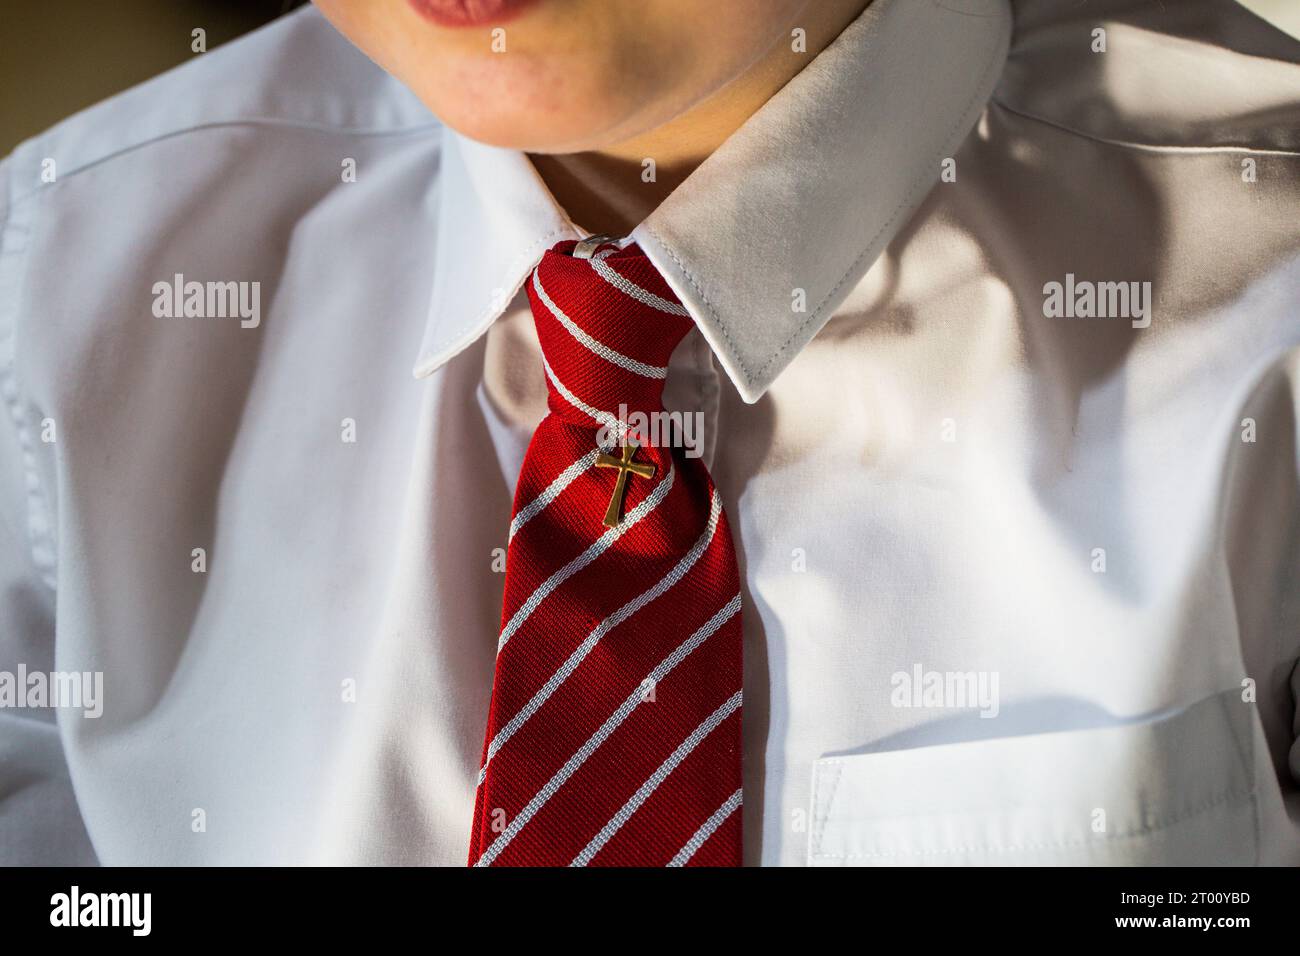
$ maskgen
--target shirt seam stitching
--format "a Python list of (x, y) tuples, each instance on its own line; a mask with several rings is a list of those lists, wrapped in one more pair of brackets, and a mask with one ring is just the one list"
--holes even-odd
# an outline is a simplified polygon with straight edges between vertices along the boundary
[[(14, 425), (25, 488), (26, 527), (29, 557), (42, 583), (53, 593), (57, 593), (57, 551), (53, 534), (53, 517), (45, 499), (44, 488), (35, 464), (35, 446), (23, 407), (23, 393), (19, 386), (17, 367), (17, 307), (28, 276), (26, 265), (30, 244), (31, 221), (19, 222), (13, 217), (17, 204), (11, 200), (0, 225), (0, 247), (4, 259), (13, 259), (15, 287), (3, 326), (4, 364), (0, 368), (0, 394), (4, 394), (6, 407)], [(5, 235), (15, 238), (17, 245), (12, 249), (4, 249)], [(33, 519), (37, 514), (41, 515), (45, 526), (43, 535)], [(43, 543), (50, 557), (48, 561), (41, 558), (40, 547)], [(11, 177), (14, 169), (10, 166), (6, 173)]]
[[(36, 185), (20, 195), (11, 195), (11, 205), (15, 206), (48, 190), (50, 185), (54, 185), (80, 173), (123, 156), (173, 138), (204, 131), (241, 127), (294, 130), (360, 137), (383, 137), (408, 135), (440, 129), (442, 124), (434, 120), (422, 124), (392, 129), (355, 128), (337, 127), (314, 122), (286, 120), (268, 117), (250, 117), (234, 120), (213, 121), (164, 132), (120, 147), (102, 155), (97, 156), (61, 173), (56, 183)], [(22, 145), (31, 150), (42, 150), (46, 143), (40, 136)], [(17, 155), (16, 149), (10, 160)]]
[(991, 845), (968, 845), (931, 850), (910, 851), (894, 853), (863, 853), (843, 854), (813, 853), (813, 859), (857, 859), (937, 856), (961, 853), (1012, 853), (1048, 849), (1067, 849), (1116, 842), (1150, 836), (1191, 820), (1220, 806), (1231, 803), (1249, 803), (1254, 813), (1254, 786), (1242, 790), (1229, 790), (1193, 809), (1170, 817), (1152, 826), (1107, 836), (1094, 840), (1085, 839), (1044, 842), (1027, 842), (1005, 846)]
[(995, 96), (990, 100), (993, 104), (1021, 118), (1044, 125), (1070, 135), (1105, 145), (1138, 151), (1175, 154), (1204, 154), (1220, 152), (1237, 152), (1300, 158), (1300, 150), (1289, 150), (1228, 144), (1200, 145), (1181, 145), (1139, 142), (1106, 137), (1084, 131), (1037, 114), (1013, 106)]
[[(736, 363), (746, 376), (760, 376), (788, 351), (795, 340), (813, 323), (822, 317), (827, 303), (834, 298), (860, 266), (878, 239), (895, 224), (905, 209), (911, 209), (914, 200), (924, 187), (933, 188), (932, 172), (918, 176), (885, 223), (875, 232), (836, 283), (819, 301), (817, 308), (794, 329), (782, 345), (760, 366), (752, 371), (735, 350), (734, 341), (726, 324), (712, 306), (696, 278), (671, 249), (657, 230), (647, 222), (646, 228), (667, 252), (701, 297), (702, 303), (732, 349)], [(995, 68), (1000, 69), (1005, 65), (1005, 54), (991, 57), (972, 93), (945, 134), (938, 158), (946, 151), (956, 130), (968, 120), (972, 108), (986, 87), (986, 81)], [(935, 163), (932, 159), (923, 169), (931, 169)], [(986, 100), (990, 99), (991, 93), (983, 93)]]
[(419, 368), (444, 364), (482, 335), (491, 324), (504, 312), (530, 275), (523, 267), (534, 261), (553, 244), (551, 240), (570, 235), (570, 227), (564, 226), (553, 230), (533, 241), (525, 250), (515, 257), (503, 271), (508, 275), (524, 273), (504, 298), (500, 309), (490, 306), (472, 320), (464, 332), (443, 337), (436, 337), (426, 350), (418, 364)]

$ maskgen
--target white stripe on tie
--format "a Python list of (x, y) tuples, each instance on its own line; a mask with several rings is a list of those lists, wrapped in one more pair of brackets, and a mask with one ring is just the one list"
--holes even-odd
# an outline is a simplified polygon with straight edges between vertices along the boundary
[(572, 653), (546, 683), (492, 739), (478, 777), (479, 786), (484, 782), (488, 765), (499, 750), (531, 717), (573, 672), (581, 662), (604, 636), (668, 590), (683, 577), (705, 552), (714, 537), (721, 511), (720, 498), (715, 488), (712, 494), (710, 513), (705, 530), (687, 554), (655, 585), (624, 605), (600, 623)]
[(629, 428), (628, 424), (622, 421), (612, 414), (589, 405), (572, 393), (558, 378), (543, 355), (542, 359), (545, 372), (552, 385), (561, 396), (572, 406), (595, 420), (618, 435), (620, 442), (625, 440)]
[(691, 733), (612, 818), (569, 865), (576, 867), (586, 866), (658, 787), (695, 748), (727, 717), (741, 706), (742, 691), (737, 691)]
[(594, 449), (570, 465), (545, 488), (537, 497), (518, 510), (509, 528), (508, 543), (528, 521), (542, 512), (570, 484), (582, 473), (593, 466), (600, 452), (600, 449)]
[(690, 313), (679, 303), (661, 297), (633, 283), (603, 261), (608, 256), (618, 250), (602, 250), (589, 260), (592, 267), (601, 278), (627, 295), (651, 307), (663, 312), (690, 318)]
[(743, 797), (743, 789), (737, 789), (701, 826), (666, 866), (671, 867), (683, 867), (709, 838), (736, 809), (742, 805)]
[(653, 379), (667, 379), (667, 368), (649, 365), (624, 355), (594, 338), (563, 312), (542, 287), (539, 269), (533, 272), (533, 287), (539, 298), (562, 326), (581, 344), (594, 354), (628, 371)]
[(670, 491), (674, 482), (675, 469), (670, 466), (667, 474), (639, 504), (627, 512), (617, 527), (609, 528), (584, 551), (550, 576), (521, 605), (503, 628), (499, 639), (498, 653), (545, 598), (567, 579), (591, 563), (617, 541), (619, 537), (657, 507)]
[[(481, 855), (475, 866), (488, 866), (499, 855), (537, 812), (626, 719), (642, 701), (644, 692), (642, 685), (638, 685), (625, 701), (562, 767), (513, 819)], [(740, 610), (741, 600), (738, 593), (734, 598), (654, 669), (647, 679), (657, 684), (678, 664)], [(738, 703), (739, 691), (735, 697)]]

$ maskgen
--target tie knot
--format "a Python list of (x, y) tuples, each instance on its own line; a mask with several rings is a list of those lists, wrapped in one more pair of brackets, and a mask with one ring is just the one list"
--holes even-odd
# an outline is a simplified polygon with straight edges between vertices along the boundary
[(546, 366), (550, 412), (572, 423), (595, 428), (625, 423), (632, 413), (653, 414), (662, 410), (662, 396), (670, 355), (693, 324), (689, 315), (645, 254), (634, 243), (621, 249), (611, 242), (597, 248), (590, 258), (574, 258), (575, 241), (568, 240), (547, 251), (528, 281), (527, 289)]

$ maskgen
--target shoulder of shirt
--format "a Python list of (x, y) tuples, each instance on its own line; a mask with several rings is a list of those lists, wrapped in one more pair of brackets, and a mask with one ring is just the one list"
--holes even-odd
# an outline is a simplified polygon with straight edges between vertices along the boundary
[[(314, 8), (309, 6), (155, 77), (76, 114), (17, 146), (5, 162), (13, 178), (38, 184), (40, 164), (46, 157), (56, 159), (58, 182), (85, 168), (171, 138), (215, 127), (235, 125), (306, 128), (342, 136), (367, 137), (440, 130), (440, 123), (411, 92), (349, 44)], [(9, 195), (10, 203), (23, 198)]]
[(995, 104), (1021, 117), (1111, 145), (1140, 149), (1204, 151), (1212, 148), (1300, 155), (1300, 42), (1233, 0), (1184, 0), (1156, 3), (1146, 0), (1090, 0), (1073, 4), (1054, 0), (1013, 0), (1015, 15), (1013, 39), (1007, 65), (993, 99)]

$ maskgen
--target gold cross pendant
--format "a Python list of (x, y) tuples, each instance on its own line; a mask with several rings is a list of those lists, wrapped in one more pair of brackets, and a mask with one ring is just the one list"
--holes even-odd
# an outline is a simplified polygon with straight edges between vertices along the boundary
[(611, 528), (617, 527), (621, 519), (622, 504), (629, 472), (644, 478), (653, 477), (656, 469), (653, 464), (632, 462), (637, 446), (629, 440), (622, 447), (621, 459), (601, 451), (595, 462), (597, 467), (617, 468), (619, 471), (610, 503), (604, 518), (604, 524)]

